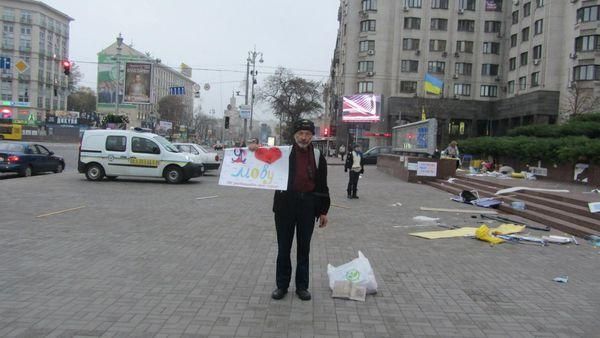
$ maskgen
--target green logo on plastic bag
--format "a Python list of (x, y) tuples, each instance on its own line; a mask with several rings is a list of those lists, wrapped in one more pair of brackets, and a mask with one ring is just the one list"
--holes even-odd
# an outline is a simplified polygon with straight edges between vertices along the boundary
[(360, 277), (360, 273), (358, 270), (354, 269), (352, 269), (347, 272), (345, 276), (346, 280), (348, 280), (352, 282), (354, 282), (358, 281)]

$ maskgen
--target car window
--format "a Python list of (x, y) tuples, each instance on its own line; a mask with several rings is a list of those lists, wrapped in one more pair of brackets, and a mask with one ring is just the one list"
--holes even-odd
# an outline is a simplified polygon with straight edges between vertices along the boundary
[(179, 151), (184, 152), (188, 152), (189, 154), (190, 150), (190, 146), (186, 145), (181, 145), (177, 144), (179, 145), (175, 145)]
[[(148, 153), (152, 154), (156, 153), (160, 153), (160, 149), (158, 145), (154, 142), (151, 140), (144, 138), (137, 137), (133, 137), (132, 140), (132, 152), (143, 153)], [(158, 148), (158, 152), (153, 151)]]
[(199, 155), (199, 151), (195, 148), (197, 147), (191, 146), (190, 147), (191, 152), (190, 150), (190, 152), (195, 155)]
[(45, 147), (40, 145), (36, 145), (37, 148), (40, 154), (47, 155), (51, 154), (50, 153), (50, 151), (46, 148)]
[(2, 142), (1, 144), (0, 142), (0, 151), (22, 152), (24, 153), (25, 151), (25, 146), (21, 144), (10, 143), (6, 142)]
[(209, 151), (205, 148), (203, 146), (197, 145), (197, 146), (200, 150), (201, 151), (205, 153), (209, 153)]
[(180, 152), (177, 148), (177, 147), (173, 145), (173, 144), (163, 137), (161, 136), (156, 136), (152, 138), (154, 139), (154, 140), (162, 145), (167, 151), (176, 153)]
[(108, 136), (106, 140), (106, 150), (109, 151), (113, 151), (124, 152), (126, 149), (126, 137), (124, 136)]

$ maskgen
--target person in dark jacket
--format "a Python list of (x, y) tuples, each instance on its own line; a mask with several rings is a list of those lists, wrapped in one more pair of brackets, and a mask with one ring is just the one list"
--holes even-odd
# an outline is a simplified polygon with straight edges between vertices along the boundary
[(345, 172), (349, 172), (349, 180), (347, 188), (347, 199), (358, 199), (357, 192), (357, 186), (360, 175), (364, 173), (364, 160), (361, 149), (361, 145), (356, 144), (353, 151), (349, 152), (344, 166)]
[[(289, 159), (289, 173), (287, 191), (275, 191), (273, 209), (277, 234), (278, 250), (276, 266), (276, 288), (272, 293), (271, 297), (276, 300), (281, 299), (287, 294), (292, 274), (292, 268), (290, 255), (295, 231), (297, 244), (297, 259), (295, 279), (296, 293), (301, 300), (311, 300), (311, 295), (308, 290), (309, 284), (309, 260), (310, 244), (316, 219), (318, 219), (320, 228), (326, 227), (328, 220), (327, 215), (330, 205), (330, 200), (327, 182), (327, 164), (324, 154), (315, 149), (311, 143), (315, 130), (313, 122), (302, 118), (294, 124), (294, 142)], [(256, 147), (249, 147), (251, 151)]]

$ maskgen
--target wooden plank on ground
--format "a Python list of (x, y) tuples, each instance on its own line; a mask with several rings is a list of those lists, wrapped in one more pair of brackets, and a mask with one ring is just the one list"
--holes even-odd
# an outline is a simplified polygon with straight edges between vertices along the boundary
[(462, 213), (484, 214), (499, 214), (495, 211), (491, 210), (486, 210), (476, 209), (472, 210), (458, 209), (437, 208), (426, 207), (420, 207), (420, 210), (427, 211), (451, 212)]

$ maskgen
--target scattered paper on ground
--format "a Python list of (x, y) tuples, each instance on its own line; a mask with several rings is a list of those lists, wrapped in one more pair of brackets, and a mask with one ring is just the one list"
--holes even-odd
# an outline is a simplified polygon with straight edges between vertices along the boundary
[(433, 218), (425, 216), (417, 216), (413, 217), (414, 222), (415, 221), (422, 222), (435, 222), (439, 220), (439, 218)]
[[(463, 227), (463, 228), (448, 230), (433, 231), (412, 233), (408, 234), (411, 235), (427, 239), (437, 239), (446, 238), (461, 237), (470, 236), (472, 237), (476, 235), (475, 231), (479, 228), (471, 227)], [(503, 224), (495, 228), (488, 228), (492, 233), (497, 234), (508, 234), (517, 233), (523, 231), (526, 227), (512, 224)]]
[(520, 191), (522, 190), (535, 191), (552, 192), (565, 193), (569, 193), (569, 190), (559, 189), (550, 189), (540, 188), (520, 187), (513, 187), (509, 188), (503, 189), (497, 191), (495, 194), (496, 195)]
[(435, 239), (448, 238), (470, 236), (474, 236), (477, 228), (471, 227), (465, 227), (457, 229), (423, 232), (412, 233), (408, 234), (410, 235), (427, 239)]
[(475, 233), (475, 237), (480, 240), (488, 242), (492, 244), (499, 244), (504, 242), (504, 240), (500, 238), (494, 237), (492, 234), (492, 232), (487, 225), (483, 224), (477, 229)]
[(195, 199), (197, 200), (210, 199), (220, 197), (217, 195), (213, 195), (211, 196), (199, 197)]

